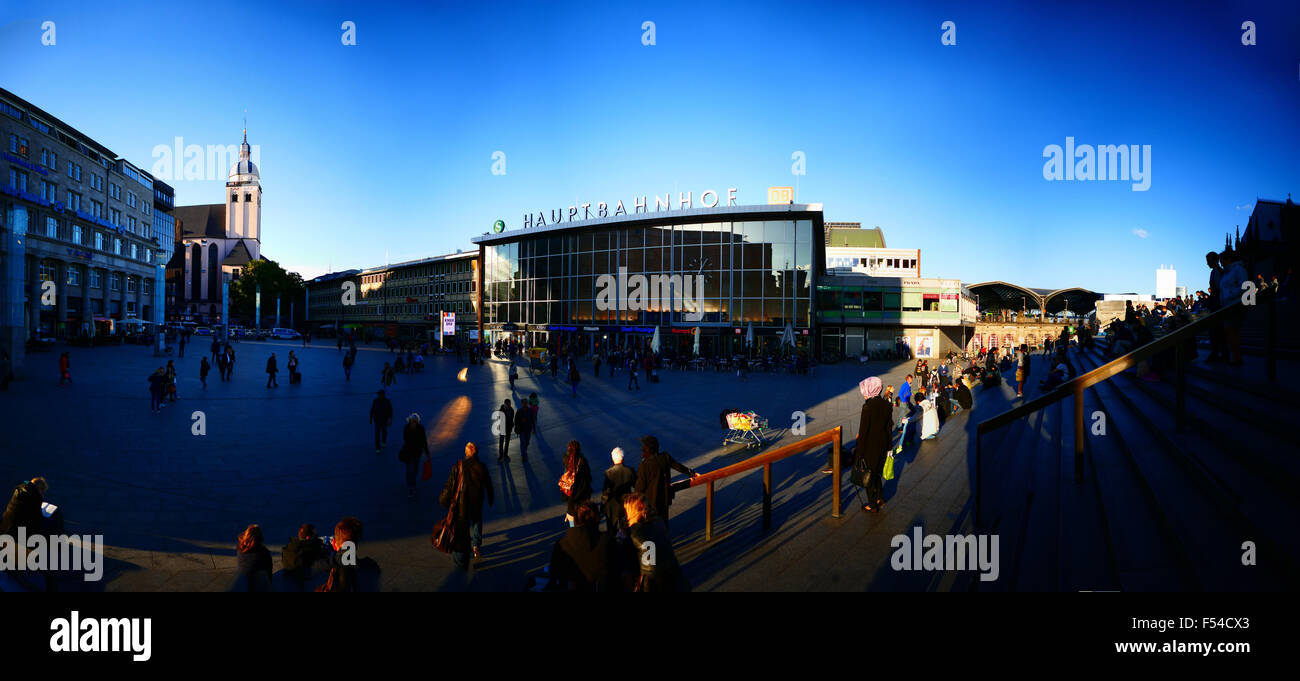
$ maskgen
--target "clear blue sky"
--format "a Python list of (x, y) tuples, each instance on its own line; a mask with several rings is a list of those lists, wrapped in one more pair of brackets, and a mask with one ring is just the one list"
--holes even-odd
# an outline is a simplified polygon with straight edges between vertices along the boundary
[[(882, 226), (890, 246), (922, 248), (923, 275), (1051, 287), (1078, 285), (1108, 292), (1153, 292), (1156, 267), (1170, 263), (1193, 290), (1205, 284), (1203, 253), (1246, 219), (1256, 198), (1300, 197), (1300, 16), (1296, 3), (1113, 3), (859, 3), (465, 2), (399, 7), (383, 3), (48, 3), (0, 8), (1, 84), (148, 169), (156, 144), (236, 144), (247, 108), (250, 142), (260, 146), (264, 193), (264, 254), (306, 274), (397, 261), (466, 248), (498, 218), (517, 228), (524, 212), (673, 191), (738, 188), (741, 203), (764, 203), (767, 186), (793, 184), (791, 153), (805, 152), (807, 175), (797, 178), (800, 201), (824, 203), (827, 218)], [(1136, 193), (1129, 182), (1047, 182), (1042, 149), (1069, 136), (1081, 144), (1151, 144), (1151, 189)], [(175, 181), (178, 204), (220, 203), (221, 181)], [(941, 46), (941, 23), (955, 21), (957, 46)], [(357, 46), (341, 45), (342, 22), (355, 21)], [(1257, 46), (1241, 45), (1244, 20), (1256, 22)], [(56, 45), (41, 46), (41, 22), (56, 24)], [(656, 45), (642, 46), (642, 21), (655, 21)], [(492, 175), (492, 153), (506, 152), (506, 176)]]

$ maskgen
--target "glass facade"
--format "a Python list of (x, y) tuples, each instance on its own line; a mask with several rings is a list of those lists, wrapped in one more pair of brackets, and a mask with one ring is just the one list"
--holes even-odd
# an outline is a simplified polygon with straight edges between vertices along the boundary
[[(701, 326), (744, 325), (805, 328), (809, 327), (814, 257), (813, 220), (808, 220), (702, 221), (684, 224), (616, 226), (550, 234), (525, 235), (514, 241), (484, 246), (484, 325), (550, 326), (554, 325)], [(638, 297), (633, 291), (638, 285), (638, 275), (644, 276), (644, 285), (661, 295)], [(703, 319), (695, 319), (695, 291), (703, 293)]]

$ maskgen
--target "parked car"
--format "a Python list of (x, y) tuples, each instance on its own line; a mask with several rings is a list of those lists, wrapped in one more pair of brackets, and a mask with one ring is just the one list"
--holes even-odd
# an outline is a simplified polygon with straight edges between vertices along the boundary
[(214, 334), (213, 330), (208, 327), (198, 327), (194, 329), (193, 334), (197, 336), (210, 336)]
[(280, 340), (297, 340), (301, 339), (301, 334), (295, 330), (283, 328), (276, 328), (271, 331), (270, 336), (275, 339)]

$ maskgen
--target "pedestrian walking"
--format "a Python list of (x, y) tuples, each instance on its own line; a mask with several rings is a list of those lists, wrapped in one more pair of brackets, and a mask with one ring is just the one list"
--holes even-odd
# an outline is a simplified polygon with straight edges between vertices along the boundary
[(487, 467), (477, 458), (477, 446), (471, 442), (466, 444), (464, 459), (453, 466), (439, 499), (440, 505), (451, 510), (454, 530), (453, 535), (452, 556), (454, 564), (460, 569), (468, 569), (470, 551), (475, 559), (479, 558), (482, 539), (483, 501), (494, 505), (494, 491)]
[(572, 397), (576, 398), (578, 385), (581, 379), (576, 363), (570, 362), (568, 374), (568, 381), (571, 385), (572, 389)]
[(201, 383), (204, 390), (206, 388), (206, 379), (211, 367), (208, 361), (207, 357), (202, 357), (199, 370)]
[(399, 460), (405, 464), (406, 470), (406, 481), (408, 489), (408, 498), (414, 498), (421, 452), (426, 460), (430, 459), (426, 430), (422, 424), (418, 413), (412, 413), (407, 417), (405, 426), (403, 430), (403, 443), (399, 453)]
[(517, 380), (518, 376), (516, 365), (513, 359), (511, 359), (508, 371), (508, 379), (512, 393), (515, 389), (515, 381)]
[(183, 358), (184, 354), (185, 347), (187, 343), (187, 334), (183, 330), (179, 334), (178, 343), (178, 357)]
[(58, 384), (63, 385), (65, 382), (71, 385), (72, 379), (70, 373), (70, 356), (68, 352), (63, 352), (60, 357), (59, 364), (60, 379)]
[(599, 379), (600, 373), (600, 369), (602, 361), (600, 354), (597, 354), (594, 359), (594, 376)]
[(294, 384), (299, 382), (298, 377), (298, 371), (299, 361), (294, 352), (295, 351), (290, 350), (287, 363), (287, 367), (289, 374), (290, 383)]
[(160, 366), (148, 377), (149, 388), (151, 399), (151, 412), (158, 413), (163, 406), (162, 399), (165, 381), (164, 368)]
[(168, 360), (164, 374), (166, 379), (164, 395), (169, 401), (174, 402), (178, 398), (176, 385), (177, 381), (177, 373), (173, 360)]
[(498, 436), (498, 461), (509, 461), (508, 453), (511, 434), (514, 428), (515, 412), (511, 399), (505, 399), (499, 409), (503, 416), (498, 417), (497, 425), (494, 429)]
[(350, 350), (344, 355), (343, 362), (343, 367), (345, 374), (345, 380), (350, 381), (350, 376), (353, 365), (355, 361), (355, 352)]
[(860, 391), (864, 398), (854, 455), (862, 460), (853, 462), (856, 471), (860, 465), (865, 472), (865, 478), (859, 478), (858, 482), (864, 485), (867, 501), (862, 510), (869, 512), (877, 512), (883, 504), (883, 470), (887, 455), (892, 446), (893, 430), (893, 407), (882, 395), (882, 381), (877, 377), (871, 377), (860, 383)]
[(381, 389), (372, 403), (370, 411), (370, 423), (373, 424), (376, 453), (378, 455), (386, 445), (387, 432), (393, 415), (393, 408), (391, 403), (385, 395), (385, 391)]
[(521, 460), (527, 463), (527, 453), (528, 447), (535, 425), (535, 412), (525, 404), (521, 404), (521, 406), (516, 413), (514, 422), (515, 432), (519, 435)]
[(276, 380), (276, 376), (278, 372), (275, 353), (273, 351), (267, 361), (266, 372), (268, 375), (267, 388), (278, 387), (278, 383)]
[(629, 375), (628, 390), (631, 391), (634, 384), (636, 385), (636, 388), (639, 392), (640, 388), (638, 377), (638, 365), (634, 360), (629, 367)]

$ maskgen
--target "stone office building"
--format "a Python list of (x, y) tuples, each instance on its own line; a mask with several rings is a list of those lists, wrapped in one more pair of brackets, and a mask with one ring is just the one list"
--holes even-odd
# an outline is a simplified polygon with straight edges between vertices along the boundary
[(477, 288), (479, 264), (477, 251), (453, 253), (372, 268), (328, 273), (305, 283), (308, 299), (308, 319), (311, 330), (328, 334), (340, 329), (359, 338), (388, 337), (436, 341), (443, 312), (455, 315), (456, 338), (465, 342), (477, 336), (478, 322)]
[(27, 340), (34, 338), (71, 338), (119, 331), (125, 319), (161, 322), (163, 266), (171, 256), (173, 242), (166, 217), (174, 200), (173, 190), (83, 133), (7, 90), (0, 89), (0, 216), (3, 220), (0, 244), (0, 345), (11, 357), (15, 374), (22, 374)]

